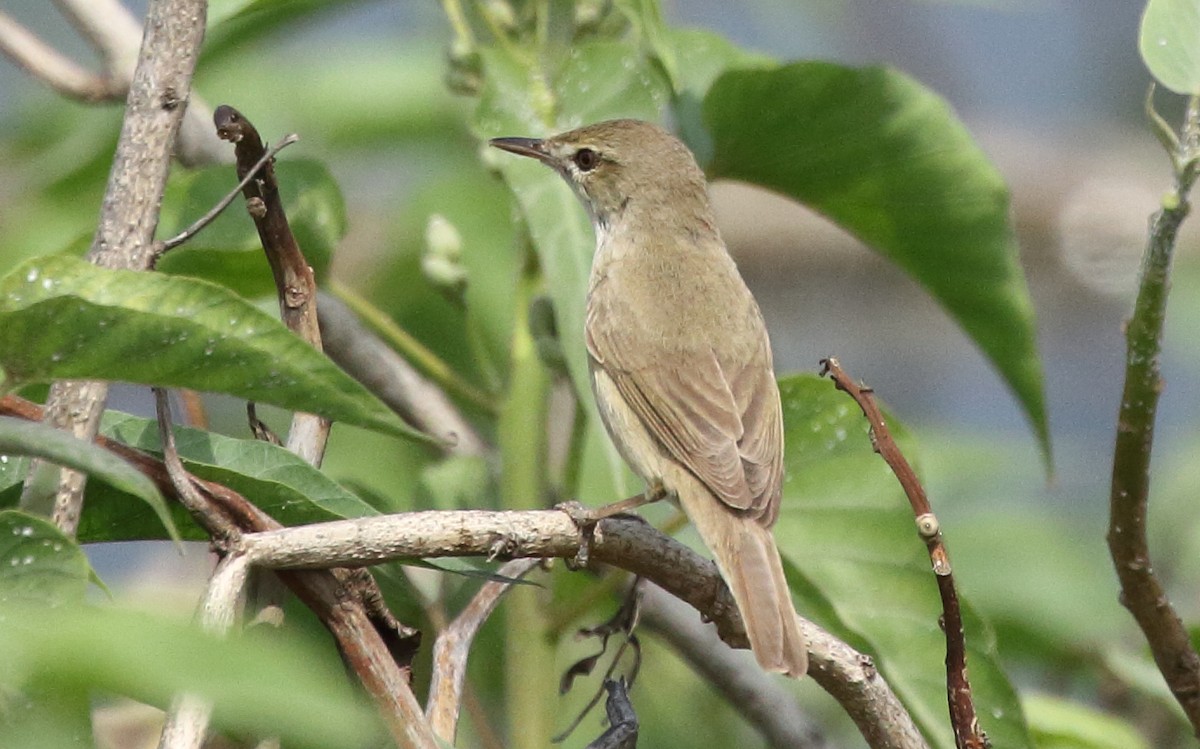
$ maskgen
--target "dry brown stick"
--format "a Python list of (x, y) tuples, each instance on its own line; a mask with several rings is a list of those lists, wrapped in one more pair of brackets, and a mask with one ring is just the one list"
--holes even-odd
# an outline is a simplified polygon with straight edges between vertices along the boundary
[[(302, 252), (290, 227), (279, 191), (272, 159), (260, 166), (268, 152), (259, 134), (252, 124), (232, 106), (220, 105), (214, 113), (214, 124), (219, 137), (234, 144), (238, 178), (243, 181), (248, 175), (257, 174), (256, 178), (244, 184), (242, 190), (273, 275), (278, 295), (282, 321), (293, 332), (318, 350), (323, 348), (318, 320), (315, 277)], [(296, 413), (285, 446), (312, 465), (319, 467), (322, 462), (331, 424), (330, 420), (311, 414)]]
[[(205, 0), (151, 0), (147, 12), (144, 38), (130, 85), (121, 133), (106, 188), (96, 232), (87, 258), (101, 267), (143, 270), (149, 268), (153, 253), (153, 239), (177, 133), (186, 108), (192, 76), (205, 29), (206, 6)], [(95, 437), (108, 388), (98, 382), (60, 381), (51, 386), (46, 422), (89, 441)], [(78, 527), (86, 478), (82, 473), (62, 470), (51, 514), (57, 526), (72, 536)], [(37, 503), (36, 475), (41, 469), (32, 469), (21, 498), (23, 507)]]
[(946, 637), (947, 696), (952, 728), (958, 749), (984, 749), (990, 745), (979, 725), (968, 676), (964, 628), (949, 558), (940, 530), (940, 526), (921, 483), (892, 437), (870, 388), (858, 384), (843, 371), (835, 357), (821, 361), (822, 373), (832, 378), (837, 388), (849, 394), (860, 407), (869, 424), (872, 446), (891, 468), (908, 498), (915, 516), (918, 532), (927, 547), (943, 607), (942, 627)]
[[(466, 675), (466, 666), (470, 648), (476, 634), (497, 606), (503, 594), (511, 587), (512, 583), (492, 580), (485, 583), (449, 626), (440, 633), (434, 645), (432, 675), (426, 712), (435, 734), (443, 741), (450, 745), (454, 744)], [(524, 576), (541, 562), (537, 559), (517, 559), (504, 564), (495, 574), (503, 577), (516, 579)]]

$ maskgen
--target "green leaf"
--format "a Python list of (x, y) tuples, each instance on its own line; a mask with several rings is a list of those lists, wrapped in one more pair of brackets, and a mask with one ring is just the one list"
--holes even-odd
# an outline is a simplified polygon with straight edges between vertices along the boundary
[[(370, 505), (286, 449), (261, 440), (239, 439), (191, 428), (175, 427), (176, 447), (186, 468), (200, 478), (217, 482), (240, 493), (279, 522), (288, 526), (378, 514)], [(79, 539), (90, 542), (153, 539), (162, 537), (149, 514), (129, 502), (127, 495), (89, 484), (78, 532)], [(101, 430), (104, 435), (149, 453), (161, 455), (161, 448), (156, 421), (110, 411), (105, 415)], [(181, 512), (181, 527), (188, 538), (203, 539), (207, 537)]]
[[(577, 45), (554, 67), (548, 70), (532, 68), (522, 59), (498, 49), (483, 49), (485, 84), (475, 122), (476, 131), (484, 138), (503, 136), (546, 136), (588, 123), (618, 117), (659, 120), (668, 94), (666, 80), (634, 42), (604, 41)], [(564, 181), (550, 169), (530, 160), (502, 154), (492, 160), (514, 192), (538, 256), (555, 311), (569, 371), (577, 392), (588, 409), (594, 431), (603, 432), (591, 394), (585, 348), (582, 344), (586, 291), (595, 239), (586, 213)], [(610, 500), (629, 489), (628, 471), (614, 450), (608, 450), (611, 486), (597, 490), (604, 496), (580, 498)], [(546, 112), (559, 112), (560, 118), (546, 117)]]
[(1039, 694), (1027, 696), (1022, 700), (1038, 749), (1146, 749), (1149, 745), (1133, 726), (1127, 722), (1082, 704), (1052, 696)]
[[(800, 611), (845, 639), (866, 648), (935, 748), (953, 748), (946, 697), (945, 640), (937, 622), (942, 609), (926, 549), (917, 535), (911, 510), (893, 474), (871, 448), (864, 417), (850, 397), (836, 390), (831, 382), (809, 374), (781, 378), (786, 448), (782, 511), (774, 533), (783, 556), (803, 577), (790, 583)], [(1000, 666), (991, 628), (975, 614), (959, 588), (966, 631), (969, 673), (980, 722), (996, 747), (1031, 747), (1016, 694)], [(903, 429), (889, 419), (889, 428), (911, 459), (911, 445)], [(943, 528), (953, 560), (954, 528)]]
[(112, 453), (92, 443), (81, 440), (63, 431), (41, 423), (0, 416), (0, 454), (39, 457), (57, 465), (73, 468), (143, 501), (151, 508), (171, 538), (178, 542), (179, 536), (166, 502), (153, 482), (138, 470)]
[(103, 269), (69, 256), (53, 256), (28, 260), (0, 281), (0, 363), (9, 385), (70, 378), (112, 380), (223, 393), (299, 411), (314, 413), (342, 422), (405, 437), (428, 439), (401, 422), (386, 406), (324, 356), (288, 331), (280, 322), (219, 286), (199, 280), (128, 271)]
[(52, 523), (43, 518), (15, 510), (0, 511), (0, 608), (20, 603), (54, 606), (81, 601), (88, 582), (90, 567), (81, 549)]
[[(84, 689), (125, 696), (164, 708), (183, 691), (212, 701), (214, 725), (220, 730), (279, 736), (285, 744), (308, 747), (359, 747), (377, 744), (381, 737), (378, 718), (358, 699), (335, 659), (286, 633), (272, 630), (267, 638), (252, 631), (227, 640), (202, 633), (198, 628), (145, 614), (79, 606), (48, 610), (42, 607), (8, 607), (0, 621), (0, 661), (6, 663), (0, 681), (5, 690), (54, 692), (60, 689)], [(0, 724), (0, 744), (10, 746), (12, 724)]]
[(884, 68), (849, 68), (821, 62), (803, 62), (768, 70), (736, 70), (717, 79), (704, 102), (714, 148), (710, 176), (757, 184), (802, 202), (831, 218), (897, 264), (927, 289), (983, 351), (1016, 395), (1028, 417), (1049, 465), (1050, 448), (1040, 360), (1036, 349), (1034, 312), (1021, 269), (1009, 215), (1008, 193), (1001, 178), (942, 99), (906, 75)]
[[(166, 254), (158, 263), (157, 269), (169, 274), (199, 277), (221, 284), (246, 297), (274, 295), (275, 285), (252, 219), (246, 214), (245, 201), (239, 197), (214, 221), (187, 242)], [(289, 223), (306, 260), (319, 280), (325, 276), (334, 249), (346, 231), (345, 205), (340, 190), (326, 168), (318, 162), (302, 160), (280, 160), (274, 166)], [(160, 237), (173, 237), (218, 203), (238, 182), (235, 168), (227, 165), (173, 174), (165, 195), (158, 233)]]
[(1149, 71), (1164, 86), (1177, 93), (1187, 95), (1200, 95), (1200, 7), (1195, 0), (1148, 0), (1142, 19), (1139, 37), (1139, 51)]

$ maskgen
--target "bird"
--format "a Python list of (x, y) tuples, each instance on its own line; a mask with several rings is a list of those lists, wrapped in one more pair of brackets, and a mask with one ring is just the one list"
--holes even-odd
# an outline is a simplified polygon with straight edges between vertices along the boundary
[(490, 139), (492, 147), (537, 160), (554, 169), (571, 186), (590, 215), (596, 242), (587, 289), (584, 333), (592, 389), (602, 422), (620, 455), (647, 485), (647, 499), (660, 492), (672, 498), (683, 510), (714, 558), (744, 621), (751, 650), (762, 669), (798, 678), (807, 672), (808, 653), (771, 528), (779, 515), (783, 469), (782, 411), (768, 334), (762, 314), (721, 238), (709, 198), (706, 177), (687, 147), (664, 128), (641, 120), (617, 119), (592, 124), (545, 138), (505, 137)]

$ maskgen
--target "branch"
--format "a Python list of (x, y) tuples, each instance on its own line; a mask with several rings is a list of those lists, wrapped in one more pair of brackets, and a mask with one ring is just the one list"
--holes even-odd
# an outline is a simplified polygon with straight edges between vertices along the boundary
[[(313, 570), (332, 565), (363, 565), (403, 558), (460, 556), (576, 558), (585, 538), (570, 516), (559, 510), (507, 511), (435, 511), (397, 514), (284, 529), (236, 493), (224, 486), (192, 477), (205, 494), (245, 531), (238, 549), (254, 563), (278, 569), (282, 579), (320, 616), (342, 644), (343, 639), (379, 640), (378, 632), (363, 633), (349, 624), (328, 623), (329, 607), (343, 601), (345, 592), (326, 588), (339, 579)], [(749, 647), (741, 617), (714, 563), (639, 520), (616, 517), (599, 521), (589, 542), (591, 563), (608, 563), (645, 578), (698, 611), (702, 620), (712, 622), (720, 639), (734, 648)], [(922, 749), (926, 746), (906, 711), (865, 656), (803, 618), (800, 623), (810, 646), (810, 676), (837, 700), (856, 723), (872, 749)], [(120, 443), (101, 437), (95, 442), (121, 456), (151, 478), (168, 497), (176, 494), (161, 461)], [(37, 406), (14, 396), (0, 397), (0, 414), (36, 420), (41, 414)], [(348, 661), (363, 680), (363, 663), (350, 657)], [(412, 695), (406, 681), (402, 682), (404, 702)], [(376, 689), (367, 688), (379, 700)], [(354, 651), (356, 657), (371, 658)]]
[(930, 557), (943, 607), (942, 626), (946, 639), (947, 697), (952, 728), (958, 749), (987, 749), (990, 745), (979, 725), (968, 676), (964, 627), (948, 554), (940, 530), (940, 526), (921, 483), (893, 439), (870, 388), (858, 385), (843, 371), (834, 357), (822, 361), (822, 373), (830, 376), (838, 389), (850, 395), (860, 407), (870, 426), (870, 437), (874, 450), (884, 459), (898, 479), (913, 509), (919, 534), (925, 543)]
[(318, 313), (328, 355), (405, 420), (422, 431), (439, 438), (450, 454), (480, 456), (489, 453), (489, 446), (440, 387), (420, 374), (416, 369), (363, 325), (349, 308), (337, 297), (321, 292)]
[[(454, 621), (440, 633), (434, 645), (432, 673), (426, 714), (437, 737), (450, 746), (454, 743), (466, 674), (466, 666), (470, 648), (476, 634), (497, 606), (503, 594), (512, 586), (511, 582), (487, 581)], [(520, 559), (508, 562), (495, 572), (499, 576), (516, 579), (522, 577), (539, 564), (539, 559)]]
[(1195, 732), (1200, 737), (1200, 657), (1153, 567), (1146, 534), (1150, 481), (1150, 463), (1158, 399), (1163, 385), (1160, 373), (1160, 352), (1172, 259), (1180, 226), (1190, 210), (1189, 193), (1197, 177), (1198, 133), (1200, 126), (1200, 105), (1193, 96), (1188, 107), (1184, 141), (1171, 156), (1176, 167), (1174, 188), (1152, 220), (1134, 310), (1125, 330), (1127, 342), (1125, 380), (1118, 415), (1110, 497), (1110, 520), (1107, 541), (1121, 589), (1120, 601), (1132, 614), (1147, 641), (1156, 664)]
[[(411, 691), (408, 665), (417, 645), (415, 633), (399, 624), (382, 605), (382, 597), (366, 570), (335, 569), (315, 571), (287, 571), (278, 573), (282, 581), (313, 611), (332, 634), (348, 668), (353, 671), (376, 704), (400, 749), (434, 749), (437, 744)], [(220, 514), (221, 520), (210, 527), (209, 512), (192, 515), (219, 544), (223, 525), (230, 522), (241, 532), (264, 532), (283, 528), (280, 524), (253, 505), (245, 497), (223, 485), (187, 474), (188, 483), (194, 485), (209, 508)], [(126, 460), (153, 481), (164, 495), (182, 501), (164, 462), (114, 440), (99, 436), (94, 442)], [(0, 414), (33, 420), (41, 419), (44, 411), (35, 404), (15, 396), (1, 396)]]
[[(122, 128), (102, 205), (97, 231), (87, 257), (101, 267), (148, 270), (153, 257), (153, 238), (175, 138), (186, 107), (192, 75), (204, 33), (206, 4), (203, 0), (152, 0), (147, 11), (146, 31), (130, 87)], [(51, 386), (46, 422), (72, 432), (76, 437), (90, 441), (95, 437), (108, 389), (103, 383), (61, 381)], [(66, 534), (73, 535), (78, 525), (86, 477), (79, 472), (62, 470), (51, 517)], [(39, 466), (31, 471), (20, 501), (24, 507), (38, 504), (34, 482), (41, 470)], [(95, 13), (95, 8), (108, 2), (60, 1), (80, 11), (79, 18)]]
[[(114, 93), (113, 99), (121, 99), (129, 90), (143, 37), (142, 23), (118, 0), (54, 0), (60, 11), (103, 58), (103, 76)], [(176, 154), (182, 163), (189, 166), (218, 163), (227, 159), (226, 152), (212, 132), (210, 109), (200, 98), (193, 95), (184, 114), (177, 145)]]
[(55, 50), (5, 13), (0, 12), (0, 51), (29, 74), (61, 95), (91, 103), (114, 100), (124, 93), (125, 87), (116, 84), (112, 79), (96, 75)]
[[(656, 585), (643, 583), (640, 616), (641, 625), (660, 636), (696, 671), (718, 690), (739, 714), (758, 730), (769, 746), (778, 749), (823, 749), (831, 745), (800, 707), (795, 698), (780, 680), (772, 678), (743, 654), (724, 645), (714, 631), (687, 609), (686, 605)], [(863, 669), (857, 660), (853, 665), (857, 672)], [(905, 746), (894, 741), (890, 746)], [(907, 746), (924, 746), (923, 742)]]

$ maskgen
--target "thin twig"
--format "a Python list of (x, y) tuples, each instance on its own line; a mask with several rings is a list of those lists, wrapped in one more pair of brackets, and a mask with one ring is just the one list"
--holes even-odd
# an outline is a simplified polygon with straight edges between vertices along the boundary
[(168, 251), (186, 242), (217, 218), (233, 201), (248, 183), (257, 177), (260, 170), (280, 151), (290, 145), (299, 141), (299, 136), (295, 134), (288, 134), (262, 156), (235, 187), (231, 190), (207, 212), (180, 233), (159, 243), (156, 249), (156, 260)]
[(355, 313), (368, 327), (372, 329), (386, 342), (451, 395), (461, 398), (489, 414), (495, 415), (499, 408), (495, 398), (468, 382), (434, 352), (397, 324), (391, 317), (347, 286), (335, 280), (330, 283), (330, 291)]
[[(509, 582), (487, 581), (449, 626), (439, 634), (433, 649), (433, 666), (426, 714), (436, 735), (447, 744), (454, 744), (466, 675), (468, 654), (475, 635), (495, 609), (503, 595), (511, 586)], [(540, 564), (540, 559), (520, 559), (507, 562), (495, 574), (506, 578), (519, 579)]]
[(177, 497), (193, 516), (197, 518), (219, 545), (223, 546), (240, 537), (239, 529), (204, 496), (195, 479), (185, 468), (176, 449), (168, 394), (165, 389), (154, 387), (153, 391), (155, 398), (156, 414), (163, 455), (163, 464)]
[(896, 476), (909, 501), (915, 516), (919, 535), (925, 543), (930, 557), (943, 607), (942, 626), (946, 640), (947, 699), (952, 727), (958, 749), (985, 749), (990, 745), (979, 725), (968, 675), (964, 627), (950, 562), (937, 519), (933, 512), (922, 484), (892, 437), (870, 388), (858, 384), (843, 371), (835, 357), (821, 361), (822, 373), (830, 376), (838, 389), (850, 395), (860, 407), (870, 426), (870, 438), (875, 451), (884, 459)]
[(1175, 168), (1175, 187), (1153, 218), (1143, 261), (1134, 311), (1125, 328), (1127, 342), (1125, 380), (1118, 415), (1110, 497), (1110, 519), (1107, 541), (1121, 589), (1120, 601), (1130, 611), (1144, 635), (1160, 672), (1188, 719), (1195, 734), (1200, 737), (1200, 657), (1153, 567), (1146, 532), (1150, 484), (1150, 464), (1158, 399), (1163, 386), (1160, 370), (1160, 353), (1173, 254), (1179, 229), (1190, 209), (1189, 193), (1197, 177), (1196, 160), (1200, 150), (1200, 104), (1194, 96), (1189, 103), (1182, 141), (1162, 137)]
[(424, 432), (440, 438), (447, 453), (454, 455), (483, 456), (490, 451), (489, 445), (439, 386), (419, 373), (416, 369), (363, 325), (349, 308), (337, 297), (320, 292), (319, 318), (328, 355), (409, 423)]

